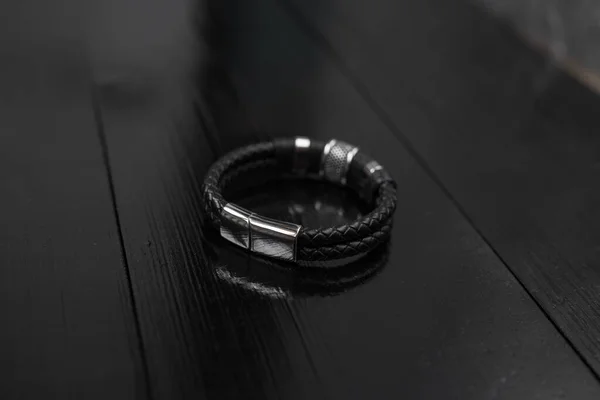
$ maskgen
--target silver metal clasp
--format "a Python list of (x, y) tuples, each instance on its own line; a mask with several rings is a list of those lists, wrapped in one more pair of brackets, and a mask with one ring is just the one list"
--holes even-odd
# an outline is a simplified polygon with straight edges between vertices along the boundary
[(223, 207), (221, 214), (221, 220), (220, 233), (222, 237), (239, 246), (250, 250), (251, 231), (250, 228), (250, 218), (251, 212), (230, 202)]
[(220, 233), (223, 238), (241, 247), (263, 255), (290, 261), (296, 261), (297, 253), (296, 239), (302, 226), (295, 224), (276, 220), (258, 215), (234, 204), (229, 203), (223, 207), (221, 214), (221, 222)]
[(253, 214), (250, 217), (251, 239), (251, 250), (254, 252), (285, 260), (292, 261), (296, 261), (296, 238), (302, 226), (272, 219)]

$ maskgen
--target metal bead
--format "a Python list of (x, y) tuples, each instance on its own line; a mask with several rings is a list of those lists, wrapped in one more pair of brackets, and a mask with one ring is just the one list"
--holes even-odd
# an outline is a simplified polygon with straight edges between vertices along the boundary
[(332, 140), (325, 145), (320, 167), (321, 176), (332, 182), (344, 185), (346, 184), (346, 175), (352, 160), (358, 151), (358, 148), (342, 141)]

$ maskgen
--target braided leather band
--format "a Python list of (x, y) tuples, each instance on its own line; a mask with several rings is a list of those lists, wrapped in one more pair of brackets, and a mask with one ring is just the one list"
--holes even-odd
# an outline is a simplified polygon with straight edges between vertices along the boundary
[[(230, 152), (215, 162), (208, 171), (202, 188), (204, 209), (209, 222), (220, 231), (222, 237), (239, 246), (260, 254), (306, 265), (331, 266), (352, 261), (366, 254), (388, 239), (391, 231), (392, 219), (396, 204), (396, 185), (390, 176), (378, 163), (355, 147), (343, 142), (332, 140), (326, 143), (305, 138), (285, 138), (250, 145)], [(327, 228), (311, 229), (287, 222), (273, 220), (253, 213), (225, 200), (229, 195), (250, 185), (254, 186), (288, 175), (315, 177), (350, 187), (373, 207), (372, 211), (351, 224)]]

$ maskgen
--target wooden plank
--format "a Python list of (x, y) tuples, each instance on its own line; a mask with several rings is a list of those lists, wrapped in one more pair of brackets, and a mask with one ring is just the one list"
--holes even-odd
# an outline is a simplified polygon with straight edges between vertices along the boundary
[[(254, 2), (211, 2), (212, 35), (221, 65), (205, 76), (197, 63), (199, 45), (183, 40), (200, 34), (187, 18), (166, 17), (157, 6), (154, 16), (164, 30), (146, 32), (145, 41), (178, 28), (164, 54), (158, 52), (152, 56), (168, 67), (159, 70), (145, 60), (130, 60), (127, 68), (149, 79), (133, 80), (126, 73), (97, 76), (97, 99), (101, 107), (123, 230), (155, 398), (441, 398), (597, 398), (600, 392), (598, 382), (496, 256), (337, 69), (301, 31), (275, 1), (263, 0)], [(212, 149), (226, 150), (235, 145), (255, 140), (252, 131), (263, 137), (276, 134), (339, 137), (358, 144), (389, 168), (401, 185), (401, 197), (387, 266), (368, 282), (334, 297), (289, 297), (281, 287), (223, 280), (223, 270), (247, 268), (244, 260), (228, 255), (229, 251), (204, 246), (199, 207), (202, 177), (215, 156)], [(221, 129), (221, 135), (209, 141), (204, 115), (198, 114), (199, 88), (211, 87), (210, 97), (215, 126)], [(218, 83), (216, 73), (226, 73), (234, 91)]]
[(0, 205), (0, 314), (3, 318), (0, 333), (0, 399), (44, 398), (129, 399), (145, 394), (146, 383), (126, 271), (123, 266), (107, 176), (91, 104), (88, 73), (81, 44), (74, 39), (77, 29), (49, 4), (30, 8), (15, 4), (3, 7), (0, 59)]
[(359, 2), (330, 2), (325, 13), (321, 1), (294, 2), (297, 10), (319, 30), (317, 36), (376, 111), (401, 140), (414, 149), (489, 242), (597, 373), (600, 369), (600, 296), (597, 289), (600, 279), (597, 272), (600, 205), (599, 168), (600, 140), (596, 115), (600, 103), (597, 96), (568, 77), (543, 56), (534, 52), (506, 27), (491, 18), (482, 10), (460, 2), (428, 1), (409, 7), (404, 3), (381, 0), (366, 8)]

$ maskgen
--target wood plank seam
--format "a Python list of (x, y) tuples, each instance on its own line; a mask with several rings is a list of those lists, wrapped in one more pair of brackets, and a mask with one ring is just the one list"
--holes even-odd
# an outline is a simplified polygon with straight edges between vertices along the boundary
[(108, 183), (113, 214), (117, 231), (122, 265), (125, 272), (127, 283), (127, 288), (132, 307), (132, 311), (134, 319), (134, 324), (138, 346), (143, 367), (143, 373), (145, 384), (146, 398), (153, 399), (153, 392), (151, 386), (149, 369), (139, 317), (138, 307), (133, 289), (133, 285), (125, 247), (121, 222), (117, 205), (116, 193), (105, 132), (101, 107), (98, 99), (97, 88), (92, 82), (90, 88), (91, 99), (94, 121), (96, 125), (96, 129), (102, 153), (102, 158), (106, 174), (106, 178)]

